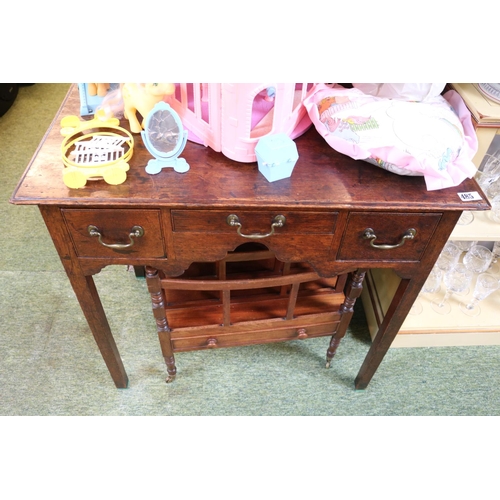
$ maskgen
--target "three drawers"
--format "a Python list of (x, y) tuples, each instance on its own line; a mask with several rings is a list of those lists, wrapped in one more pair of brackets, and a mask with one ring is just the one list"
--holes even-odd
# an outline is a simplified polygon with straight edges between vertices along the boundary
[[(190, 259), (201, 261), (200, 248), (226, 250), (250, 241), (260, 242), (291, 260), (298, 254), (304, 259), (304, 248), (308, 248), (311, 255), (326, 256), (330, 250), (339, 220), (339, 212), (277, 211), (253, 211), (229, 209), (225, 210), (172, 210), (171, 217), (173, 240), (177, 247), (176, 253)], [(108, 257), (131, 256), (135, 258), (166, 258), (160, 209), (61, 209), (78, 257)], [(337, 256), (338, 261), (375, 261), (386, 260), (419, 261), (428, 245), (441, 218), (442, 213), (351, 212), (348, 216)]]

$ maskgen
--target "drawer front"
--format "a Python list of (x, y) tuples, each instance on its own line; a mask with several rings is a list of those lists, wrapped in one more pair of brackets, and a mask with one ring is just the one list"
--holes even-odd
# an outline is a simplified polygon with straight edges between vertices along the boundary
[(140, 258), (160, 258), (165, 256), (159, 210), (117, 209), (63, 209), (62, 212), (73, 241), (78, 257), (111, 257), (130, 256)]
[[(173, 241), (176, 258), (189, 262), (198, 261), (213, 261), (223, 259), (227, 253), (242, 245), (250, 242), (262, 244), (275, 253), (278, 259), (284, 261), (306, 261), (312, 264), (329, 260), (334, 235), (338, 222), (338, 212), (280, 211), (249, 211), (230, 208), (226, 210), (172, 210)], [(284, 216), (283, 224), (273, 226), (273, 222), (277, 216)], [(228, 224), (228, 219), (232, 214), (238, 218), (233, 225)]]
[(275, 210), (271, 211), (244, 211), (229, 208), (223, 211), (201, 210), (172, 210), (173, 232), (182, 232), (225, 233), (231, 234), (237, 232), (237, 227), (228, 224), (228, 216), (236, 215), (241, 226), (241, 234), (268, 234), (271, 230), (271, 226), (276, 216), (281, 215), (285, 217), (284, 226), (275, 228), (274, 234), (334, 234), (338, 216), (337, 212), (299, 212)]
[[(441, 218), (442, 214), (438, 213), (401, 213), (365, 212), (363, 213), (350, 213), (338, 255), (338, 260), (349, 261), (375, 261), (386, 260), (419, 261), (428, 245)], [(413, 228), (416, 232), (413, 239), (404, 238)], [(376, 237), (366, 238), (367, 230)], [(379, 247), (374, 248), (371, 243)]]
[(209, 333), (211, 329), (205, 329), (206, 334), (200, 335), (194, 335), (188, 331), (178, 330), (172, 330), (171, 335), (172, 346), (175, 352), (223, 347), (229, 347), (285, 341), (298, 340), (323, 336), (331, 336), (337, 331), (339, 323), (339, 314), (331, 313), (328, 318), (324, 317), (323, 321), (317, 323), (307, 322), (303, 324), (297, 323), (281, 327), (270, 327), (266, 328), (260, 327), (257, 324), (252, 328), (244, 332), (232, 331), (222, 328), (218, 329), (214, 329), (213, 333)]

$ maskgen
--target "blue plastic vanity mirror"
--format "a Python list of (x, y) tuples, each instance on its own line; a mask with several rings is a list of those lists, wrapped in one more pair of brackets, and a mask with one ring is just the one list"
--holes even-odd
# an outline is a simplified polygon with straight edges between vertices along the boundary
[(141, 132), (144, 144), (154, 158), (149, 161), (145, 171), (150, 174), (158, 174), (163, 168), (172, 167), (176, 172), (183, 173), (187, 172), (190, 167), (186, 160), (179, 157), (186, 145), (188, 133), (183, 127), (182, 123), (177, 113), (173, 110), (169, 104), (162, 101), (155, 105), (146, 118), (145, 123), (145, 130)]

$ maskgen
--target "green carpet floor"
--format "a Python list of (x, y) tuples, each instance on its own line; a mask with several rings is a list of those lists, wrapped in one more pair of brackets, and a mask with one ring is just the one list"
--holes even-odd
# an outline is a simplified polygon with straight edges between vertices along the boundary
[(118, 415), (216, 416), (229, 415), (296, 416), (491, 415), (500, 415), (500, 387), (499, 383), (500, 346), (467, 347), (411, 348), (390, 349), (366, 391), (355, 391), (353, 382), (369, 346), (369, 338), (361, 302), (357, 303), (354, 319), (330, 369), (323, 368), (328, 338), (294, 342), (177, 354), (178, 377), (173, 384), (165, 384), (166, 369), (161, 354), (145, 282), (121, 266), (105, 268), (95, 279), (130, 380), (129, 389), (116, 389), (90, 333), (37, 208), (10, 205), (8, 201), (17, 183), (68, 89), (67, 84), (37, 84), (21, 88), (14, 106), (0, 120), (0, 292), (0, 415)]

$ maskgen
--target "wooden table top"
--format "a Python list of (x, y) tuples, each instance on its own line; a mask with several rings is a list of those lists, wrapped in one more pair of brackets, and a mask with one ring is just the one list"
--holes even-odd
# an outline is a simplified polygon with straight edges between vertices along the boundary
[(490, 208), (486, 199), (469, 202), (460, 201), (457, 192), (480, 191), (475, 180), (467, 179), (459, 186), (435, 191), (427, 191), (423, 177), (398, 176), (361, 160), (354, 160), (332, 149), (313, 127), (295, 141), (300, 156), (290, 177), (271, 183), (258, 171), (257, 163), (244, 163), (236, 162), (207, 147), (189, 141), (180, 156), (190, 164), (190, 170), (182, 175), (168, 168), (155, 175), (146, 174), (145, 166), (152, 157), (145, 147), (139, 134), (134, 134), (135, 145), (126, 181), (118, 186), (107, 185), (103, 180), (89, 182), (82, 189), (70, 189), (63, 182), (62, 176), (64, 168), (60, 153), (63, 137), (60, 133), (60, 119), (69, 115), (79, 115), (80, 102), (77, 86), (73, 85), (47, 133), (20, 181), (10, 201), (15, 204), (47, 205), (116, 206), (222, 207), (233, 206), (253, 208), (266, 207), (288, 207), (324, 209), (423, 210), (486, 210)]

